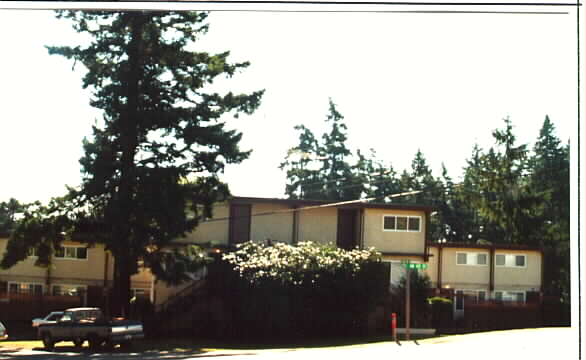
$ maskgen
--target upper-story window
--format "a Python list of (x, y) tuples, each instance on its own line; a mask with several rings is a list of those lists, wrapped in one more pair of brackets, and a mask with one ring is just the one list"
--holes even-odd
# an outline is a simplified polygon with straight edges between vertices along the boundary
[(520, 268), (526, 267), (527, 262), (526, 255), (512, 254), (495, 254), (495, 265), (499, 267), (522, 267)]
[(488, 253), (478, 253), (460, 252), (456, 252), (456, 261), (457, 265), (482, 265), (484, 266), (488, 264)]
[(57, 249), (54, 256), (58, 259), (70, 259), (87, 260), (87, 248), (82, 246), (62, 246)]
[(417, 232), (421, 231), (421, 216), (411, 216), (389, 215), (383, 215), (383, 231), (402, 231)]

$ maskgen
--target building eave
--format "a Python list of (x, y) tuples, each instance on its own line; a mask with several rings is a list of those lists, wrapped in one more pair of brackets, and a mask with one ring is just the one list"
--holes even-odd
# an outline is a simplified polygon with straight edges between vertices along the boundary
[(337, 202), (329, 200), (294, 199), (272, 198), (248, 197), (232, 196), (227, 200), (232, 203), (269, 203), (287, 205), (292, 207), (309, 206), (315, 206), (332, 204), (332, 207), (345, 208), (381, 209), (400, 210), (411, 210), (429, 212), (436, 210), (433, 206), (426, 205), (406, 204), (377, 203), (367, 202), (358, 202), (349, 204), (345, 203), (341, 203), (340, 205), (335, 205)]
[(517, 244), (486, 244), (464, 243), (444, 243), (428, 242), (426, 246), (431, 247), (440, 248), (438, 247), (447, 248), (463, 248), (482, 249), (491, 250), (489, 249), (502, 250), (521, 250), (541, 252), (542, 250), (541, 248), (534, 246), (525, 245)]

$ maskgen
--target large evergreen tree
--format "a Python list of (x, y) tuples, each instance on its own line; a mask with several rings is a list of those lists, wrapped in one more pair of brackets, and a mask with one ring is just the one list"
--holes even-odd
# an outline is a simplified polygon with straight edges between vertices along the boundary
[(497, 237), (492, 240), (510, 243), (523, 243), (528, 244), (535, 239), (534, 214), (540, 200), (530, 189), (528, 181), (528, 153), (526, 145), (517, 145), (512, 123), (507, 117), (504, 129), (497, 129), (493, 133), (496, 143), (496, 147), (491, 148), (487, 153), (482, 155), (478, 176), (480, 180), (477, 194), (472, 194), (473, 205), (477, 207), (480, 215), (486, 219), (489, 223), (498, 225), (502, 230), (502, 237)]
[[(263, 91), (246, 94), (220, 93), (211, 91), (208, 86), (220, 76), (230, 77), (248, 66), (247, 62), (232, 64), (228, 62), (228, 52), (214, 54), (193, 50), (195, 41), (208, 30), (205, 12), (92, 12), (66, 11), (58, 13), (58, 18), (71, 20), (75, 31), (89, 35), (91, 39), (89, 45), (48, 47), (49, 53), (64, 56), (84, 65), (88, 71), (83, 80), (83, 87), (94, 90), (90, 105), (104, 111), (102, 122), (94, 127), (92, 138), (84, 141), (85, 156), (81, 160), (83, 179), (81, 187), (71, 192), (63, 201), (75, 215), (57, 216), (58, 207), (49, 207), (38, 221), (45, 222), (51, 219), (69, 219), (69, 228), (56, 220), (50, 234), (27, 232), (39, 243), (48, 236), (55, 236), (67, 230), (79, 238), (88, 228), (111, 251), (115, 260), (114, 292), (118, 297), (117, 313), (126, 313), (130, 296), (130, 275), (137, 271), (137, 263), (141, 261), (163, 279), (174, 281), (184, 267), (174, 265), (177, 253), (165, 252), (165, 247), (174, 239), (193, 229), (201, 216), (209, 216), (212, 203), (228, 195), (228, 189), (217, 177), (227, 163), (239, 163), (250, 154), (237, 147), (242, 134), (226, 128), (224, 114), (252, 113), (259, 104)], [(21, 253), (16, 256), (8, 255), (2, 265), (8, 267), (26, 255)]]
[(300, 132), (298, 145), (290, 149), (280, 168), (285, 171), (288, 181), (285, 192), (290, 198), (320, 199), (337, 201), (358, 199), (363, 195), (364, 185), (356, 174), (356, 166), (352, 166), (348, 161), (352, 154), (346, 145), (347, 135), (347, 127), (343, 121), (344, 117), (337, 109), (335, 103), (329, 98), (329, 108), (325, 123), (331, 126), (330, 130), (322, 135), (320, 142), (309, 129), (302, 125), (294, 127)]
[(534, 147), (534, 154), (530, 160), (531, 175), (530, 179), (532, 190), (543, 199), (536, 214), (536, 227), (539, 234), (539, 244), (544, 250), (546, 265), (546, 270), (544, 278), (544, 286), (548, 294), (560, 295), (569, 302), (570, 286), (570, 275), (569, 271), (570, 255), (570, 217), (569, 146), (564, 146), (555, 134), (555, 127), (547, 115)]
[(323, 191), (318, 167), (321, 165), (319, 161), (320, 146), (318, 141), (310, 129), (302, 125), (296, 125), (295, 130), (299, 131), (299, 145), (289, 149), (288, 153), (284, 161), (279, 165), (280, 169), (285, 169), (288, 181), (285, 192), (290, 199), (301, 199), (303, 198), (316, 199), (323, 197)]
[(343, 115), (338, 111), (334, 102), (330, 98), (329, 103), (329, 111), (326, 119), (326, 123), (331, 125), (330, 131), (322, 135), (323, 143), (322, 149), (323, 165), (321, 171), (323, 175), (325, 197), (330, 200), (351, 200), (360, 198), (362, 194), (362, 187), (360, 183), (354, 179), (354, 174), (351, 166), (347, 160), (352, 154), (346, 145), (347, 135), (347, 127), (343, 120)]
[(16, 214), (24, 211), (25, 205), (20, 203), (19, 201), (11, 197), (8, 201), (4, 202), (0, 202), (0, 234), (7, 234), (12, 231), (15, 225), (16, 221)]

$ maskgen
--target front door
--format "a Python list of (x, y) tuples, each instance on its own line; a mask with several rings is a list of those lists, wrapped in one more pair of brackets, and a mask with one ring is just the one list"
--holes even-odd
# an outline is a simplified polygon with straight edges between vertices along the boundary
[(359, 245), (359, 232), (358, 234), (359, 226), (359, 209), (338, 209), (337, 241), (337, 247), (348, 250), (355, 248)]

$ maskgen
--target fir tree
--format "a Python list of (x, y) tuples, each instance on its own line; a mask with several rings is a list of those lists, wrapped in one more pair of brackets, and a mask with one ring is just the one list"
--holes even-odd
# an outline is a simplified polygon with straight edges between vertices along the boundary
[[(136, 272), (139, 260), (152, 269), (159, 278), (172, 282), (180, 280), (175, 261), (189, 259), (189, 254), (166, 252), (165, 248), (173, 240), (194, 229), (201, 217), (210, 215), (212, 203), (228, 195), (228, 188), (217, 177), (227, 163), (237, 163), (247, 158), (249, 153), (238, 148), (241, 133), (227, 129), (223, 114), (253, 113), (259, 104), (263, 91), (247, 94), (219, 93), (209, 91), (208, 86), (220, 76), (230, 77), (249, 66), (247, 62), (232, 64), (228, 62), (228, 52), (213, 54), (193, 50), (192, 44), (207, 31), (206, 12), (91, 12), (67, 11), (57, 13), (59, 18), (71, 20), (75, 31), (89, 35), (92, 41), (86, 46), (48, 47), (49, 53), (63, 56), (85, 66), (89, 70), (83, 79), (83, 87), (94, 90), (90, 105), (104, 111), (104, 118), (93, 129), (93, 137), (84, 141), (85, 156), (81, 160), (83, 178), (81, 187), (62, 200), (74, 214), (63, 218), (55, 214), (56, 206), (45, 210), (49, 213), (38, 217), (42, 223), (54, 219), (52, 235), (38, 234), (37, 243), (59, 232), (69, 220), (71, 236), (80, 236), (84, 227), (94, 229), (95, 237), (111, 251), (115, 260), (114, 293), (118, 298), (116, 313), (127, 313), (130, 296), (130, 276)], [(24, 254), (8, 258), (2, 265), (7, 267)]]
[(548, 294), (561, 295), (569, 304), (570, 288), (570, 275), (569, 271), (570, 255), (570, 195), (569, 172), (569, 146), (563, 146), (559, 138), (555, 134), (555, 127), (547, 115), (534, 147), (534, 154), (530, 160), (531, 175), (530, 180), (533, 191), (540, 196), (542, 200), (536, 215), (536, 227), (539, 234), (540, 245), (544, 250), (547, 270), (544, 274), (544, 288)]
[(12, 231), (15, 225), (16, 221), (16, 214), (24, 211), (25, 205), (20, 203), (19, 201), (11, 197), (7, 202), (0, 202), (0, 234), (7, 234)]

